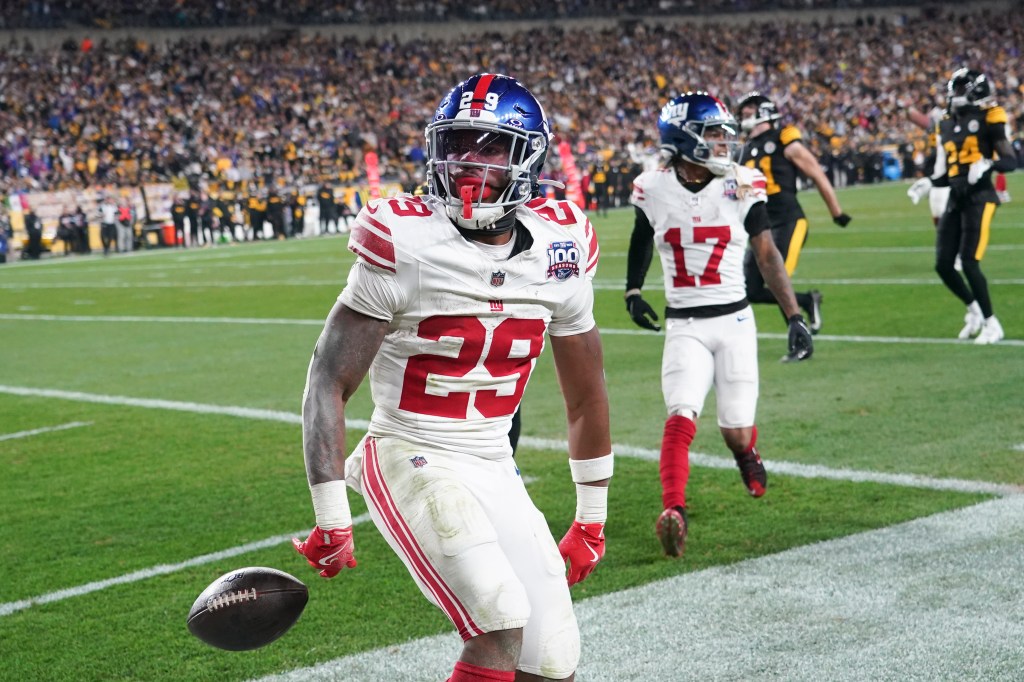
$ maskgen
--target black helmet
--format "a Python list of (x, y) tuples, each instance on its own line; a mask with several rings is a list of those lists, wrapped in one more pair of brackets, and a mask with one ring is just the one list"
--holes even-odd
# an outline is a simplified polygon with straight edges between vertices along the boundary
[(965, 67), (954, 72), (947, 85), (947, 98), (950, 111), (954, 113), (964, 107), (970, 106), (985, 107), (994, 104), (995, 94), (991, 83), (983, 73)]
[[(757, 91), (751, 91), (742, 97), (736, 109), (736, 117), (740, 122), (741, 130), (748, 132), (757, 125), (764, 122), (773, 122), (782, 117), (775, 104), (767, 97)], [(757, 107), (754, 115), (744, 119), (741, 112), (750, 106)]]

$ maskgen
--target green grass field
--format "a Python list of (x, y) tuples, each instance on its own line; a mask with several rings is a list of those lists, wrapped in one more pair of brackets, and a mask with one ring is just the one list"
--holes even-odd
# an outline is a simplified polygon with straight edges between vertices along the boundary
[[(313, 524), (296, 417), (311, 349), (352, 260), (342, 237), (322, 238), (183, 251), (152, 251), (129, 257), (59, 258), (0, 266), (0, 482), (0, 680), (244, 680), (449, 630), (448, 622), (427, 604), (370, 523), (356, 527), (358, 568), (330, 582), (319, 579), (283, 539)], [(854, 221), (845, 231), (831, 225), (815, 192), (801, 195), (812, 227), (794, 286), (823, 290), (825, 326), (811, 362), (782, 366), (784, 323), (776, 310), (758, 306), (761, 376), (759, 444), (770, 471), (769, 494), (758, 501), (747, 497), (735, 469), (695, 466), (690, 480), (691, 538), (683, 561), (665, 559), (652, 532), (661, 501), (656, 460), (664, 417), (660, 386), (661, 336), (633, 328), (621, 300), (632, 211), (624, 209), (594, 220), (602, 245), (595, 312), (604, 337), (615, 443), (632, 456), (619, 456), (611, 494), (607, 561), (573, 592), (579, 600), (691, 571), (738, 561), (970, 505), (991, 497), (983, 483), (1023, 486), (1024, 282), (1024, 177), (1009, 176), (1014, 201), (999, 209), (983, 266), (1008, 341), (988, 348), (953, 342), (965, 312), (932, 271), (933, 230), (926, 206), (911, 206), (903, 183), (845, 190), (839, 196)], [(218, 575), (246, 565), (269, 565), (290, 572), (310, 585), (311, 601), (296, 628), (270, 647), (243, 654), (215, 651), (190, 636), (184, 620), (195, 596)], [(544, 353), (523, 402), (525, 445), (518, 460), (557, 538), (573, 518), (573, 496), (564, 451), (530, 447), (540, 439), (564, 439), (564, 417), (548, 351)], [(693, 450), (715, 458), (728, 458), (714, 421), (714, 398), (710, 395)], [(366, 420), (371, 407), (366, 386), (351, 402), (350, 418)], [(644, 296), (661, 310), (660, 268), (653, 266)], [(269, 539), (261, 548), (184, 565), (188, 560)], [(873, 482), (853, 482), (853, 475), (818, 476), (821, 471), (851, 470), (881, 475)], [(923, 483), (909, 486), (886, 474), (916, 474)], [(931, 479), (961, 479), (951, 491)], [(361, 499), (351, 494), (354, 515), (366, 511)]]

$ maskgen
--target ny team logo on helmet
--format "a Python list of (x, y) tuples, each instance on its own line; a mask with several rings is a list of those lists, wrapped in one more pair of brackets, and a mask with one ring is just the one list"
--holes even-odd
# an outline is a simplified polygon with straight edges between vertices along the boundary
[[(671, 99), (663, 108), (658, 123), (661, 149), (675, 158), (681, 158), (707, 168), (717, 175), (724, 175), (733, 164), (733, 152), (738, 144), (736, 120), (720, 100), (705, 92), (689, 92)], [(708, 141), (707, 136), (714, 129), (714, 139)]]
[(987, 107), (995, 104), (995, 94), (991, 83), (983, 73), (966, 68), (961, 68), (953, 74), (947, 85), (947, 98), (950, 111), (954, 113), (967, 106)]
[[(773, 122), (780, 119), (781, 115), (776, 106), (768, 97), (757, 91), (751, 91), (742, 97), (736, 109), (736, 113), (740, 120), (740, 126), (743, 131), (748, 132), (758, 125), (765, 122)], [(744, 117), (742, 112), (749, 108), (755, 109), (751, 115)]]
[[(550, 126), (540, 103), (520, 82), (505, 75), (484, 73), (476, 75), (457, 85), (442, 100), (425, 132), (427, 151), (427, 175), (430, 193), (445, 203), (449, 217), (461, 227), (474, 230), (493, 230), (511, 226), (510, 221), (498, 221), (532, 198), (537, 189), (539, 176), (545, 161), (551, 136)], [(475, 174), (473, 187), (456, 182), (460, 175)], [(497, 182), (503, 189), (493, 191), (489, 188)], [(481, 161), (480, 154), (487, 150), (487, 161)]]

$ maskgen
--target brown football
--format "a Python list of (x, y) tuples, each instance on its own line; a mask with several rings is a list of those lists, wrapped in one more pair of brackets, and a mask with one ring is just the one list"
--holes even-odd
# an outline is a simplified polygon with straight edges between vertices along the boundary
[(229, 572), (211, 583), (196, 599), (188, 615), (187, 625), (190, 632), (205, 643), (223, 649), (237, 651), (254, 649), (267, 645), (282, 636), (297, 622), (308, 600), (308, 589), (301, 581), (285, 572), (267, 567), (248, 567)]

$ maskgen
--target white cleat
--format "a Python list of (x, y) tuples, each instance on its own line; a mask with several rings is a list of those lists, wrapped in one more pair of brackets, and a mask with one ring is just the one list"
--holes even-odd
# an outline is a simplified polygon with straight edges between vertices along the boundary
[(823, 323), (821, 308), (823, 297), (820, 291), (816, 290), (809, 291), (812, 301), (812, 305), (809, 311), (809, 327), (812, 335), (816, 335), (821, 330)]
[(958, 339), (965, 340), (975, 336), (982, 332), (985, 322), (980, 307), (976, 300), (967, 307), (967, 311), (964, 317), (964, 326), (958, 335)]
[(984, 345), (996, 343), (1004, 338), (1005, 334), (997, 318), (993, 315), (985, 320), (982, 330), (973, 342), (978, 345)]

